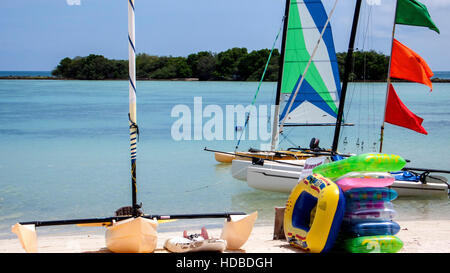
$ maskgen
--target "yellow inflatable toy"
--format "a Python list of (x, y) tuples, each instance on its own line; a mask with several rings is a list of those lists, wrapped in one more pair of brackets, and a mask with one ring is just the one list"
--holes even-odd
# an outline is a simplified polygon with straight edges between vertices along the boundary
[(285, 235), (290, 244), (294, 246), (313, 253), (327, 252), (331, 249), (337, 237), (345, 210), (345, 198), (341, 189), (335, 183), (319, 174), (314, 174), (307, 177), (297, 184), (291, 192), (286, 204), (284, 219), (284, 227)]

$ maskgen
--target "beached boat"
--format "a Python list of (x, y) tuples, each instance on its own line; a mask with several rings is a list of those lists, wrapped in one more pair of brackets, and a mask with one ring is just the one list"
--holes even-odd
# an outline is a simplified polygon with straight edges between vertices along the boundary
[[(129, 121), (130, 137), (131, 181), (132, 205), (117, 209), (115, 217), (100, 218), (78, 219), (46, 221), (36, 221), (16, 223), (12, 228), (12, 232), (17, 235), (23, 248), (28, 252), (38, 252), (38, 245), (36, 227), (63, 225), (93, 226), (106, 227), (105, 238), (106, 245), (109, 250), (113, 252), (126, 253), (150, 253), (155, 250), (157, 243), (157, 231), (158, 223), (168, 222), (180, 219), (225, 218), (224, 228), (225, 239), (233, 245), (237, 241), (242, 246), (248, 239), (252, 230), (257, 213), (255, 212), (249, 215), (241, 212), (198, 214), (158, 215), (145, 215), (141, 209), (142, 205), (138, 204), (137, 199), (136, 159), (137, 153), (137, 143), (139, 132), (136, 116), (136, 67), (135, 62), (136, 58), (135, 51), (135, 11), (134, 0), (128, 0), (128, 7), (129, 76), (129, 112), (128, 117)], [(234, 218), (239, 215), (239, 219)], [(240, 228), (233, 228), (236, 226)]]
[[(290, 193), (291, 191), (299, 181), (302, 171), (276, 169), (264, 164), (266, 166), (252, 166), (247, 169), (247, 186), (260, 190), (285, 193)], [(437, 175), (427, 175), (422, 178), (418, 175), (414, 176), (414, 178), (408, 176), (408, 180), (400, 180), (403, 178), (397, 173), (395, 182), (389, 187), (397, 191), (399, 197), (418, 197), (423, 198), (446, 197), (449, 193), (449, 188), (448, 181), (445, 177)], [(449, 173), (446, 171), (439, 171), (437, 170), (433, 173), (444, 172)]]

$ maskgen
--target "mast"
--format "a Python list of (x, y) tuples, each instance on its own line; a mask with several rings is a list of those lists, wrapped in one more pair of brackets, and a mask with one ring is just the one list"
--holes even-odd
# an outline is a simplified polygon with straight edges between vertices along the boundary
[(396, 27), (396, 17), (398, 5), (398, 0), (396, 2), (396, 6), (394, 14), (394, 18), (392, 34), (391, 47), (389, 62), (388, 72), (387, 77), (387, 87), (386, 92), (385, 105), (383, 119), (380, 134), (380, 147), (379, 152), (382, 153), (384, 134), (384, 128), (386, 115), (386, 111), (387, 103), (389, 92), (389, 88), (391, 84), (391, 79), (390, 74), (391, 70), (392, 54), (394, 40)]
[(279, 125), (279, 117), (280, 107), (281, 93), (282, 81), (284, 62), (286, 42), (289, 15), (289, 11), (291, 0), (286, 0), (286, 1), (283, 30), (281, 49), (280, 56), (280, 61), (278, 77), (275, 104), (275, 108), (272, 129), (272, 136), (271, 151), (275, 150), (278, 141), (279, 133), (278, 127)]
[(136, 56), (135, 47), (135, 13), (134, 0), (128, 0), (128, 19), (129, 61), (129, 113), (128, 115), (129, 119), (130, 141), (131, 172), (132, 207), (133, 211), (133, 216), (138, 216), (138, 210), (140, 207), (137, 203), (136, 171), (136, 164), (137, 142), (139, 131), (137, 124), (136, 105), (136, 69), (135, 60)]
[(351, 68), (354, 46), (359, 18), (360, 11), (362, 0), (357, 0), (355, 8), (350, 39), (349, 44), (348, 50), (345, 62), (345, 66), (343, 82), (340, 99), (337, 118), (332, 148), (332, 153), (336, 153), (338, 145), (341, 126), (342, 124), (344, 106), (350, 72)]

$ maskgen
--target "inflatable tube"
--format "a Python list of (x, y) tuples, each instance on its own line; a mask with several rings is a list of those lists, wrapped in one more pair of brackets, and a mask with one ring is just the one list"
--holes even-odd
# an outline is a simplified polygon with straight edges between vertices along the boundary
[(386, 235), (382, 236), (366, 236), (349, 239), (344, 241), (344, 248), (348, 251), (354, 253), (395, 253), (399, 251), (403, 247), (403, 243), (398, 237), (390, 235)]
[(358, 201), (354, 201), (352, 202), (347, 202), (346, 205), (346, 211), (350, 211), (353, 212), (365, 210), (378, 209), (393, 209), (393, 205), (391, 202), (377, 201), (364, 201), (362, 202)]
[(375, 178), (380, 179), (386, 179), (393, 178), (392, 174), (387, 172), (349, 172), (340, 177), (335, 180), (337, 180), (345, 178), (364, 178), (371, 179)]
[(345, 233), (348, 235), (357, 237), (362, 236), (386, 235), (393, 235), (397, 234), (400, 230), (399, 224), (393, 221), (385, 221), (381, 222), (375, 221), (373, 222), (363, 222), (355, 224), (348, 224), (344, 222), (341, 229), (343, 233)]
[(355, 202), (354, 204), (350, 204), (346, 209), (344, 217), (344, 221), (352, 223), (355, 223), (363, 221), (388, 221), (394, 218), (397, 212), (393, 209), (392, 203), (388, 202), (373, 202), (375, 203), (369, 202), (370, 203), (364, 202)]
[(340, 177), (345, 174), (352, 172), (384, 172), (399, 171), (405, 166), (406, 162), (402, 157), (396, 155), (390, 154), (386, 154), (368, 153), (350, 157), (342, 160), (336, 161), (326, 164), (320, 165), (313, 169), (313, 173), (322, 175), (332, 180), (334, 180)]
[(349, 190), (344, 193), (346, 198), (346, 202), (361, 201), (391, 201), (397, 198), (398, 196), (397, 192), (392, 189), (383, 187), (379, 188), (372, 188), (366, 187), (364, 188), (356, 188)]
[(386, 187), (392, 185), (395, 181), (396, 180), (392, 177), (386, 178), (358, 178), (347, 177), (336, 180), (335, 183), (345, 192), (355, 188), (370, 187), (368, 188), (373, 187), (377, 188), (382, 187)]
[(307, 251), (316, 253), (329, 251), (332, 247), (337, 237), (345, 210), (345, 198), (342, 191), (336, 184), (321, 175), (314, 174), (307, 177), (297, 184), (291, 192), (286, 204), (284, 219), (284, 226), (285, 236), (291, 245)]

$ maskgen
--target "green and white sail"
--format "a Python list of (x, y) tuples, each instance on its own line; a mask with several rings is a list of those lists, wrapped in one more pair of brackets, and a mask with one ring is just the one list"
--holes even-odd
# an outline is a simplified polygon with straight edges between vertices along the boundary
[(339, 72), (332, 31), (327, 13), (321, 1), (315, 0), (306, 0), (302, 1), (292, 1), (289, 10), (288, 24), (281, 87), (281, 93), (290, 96), (280, 117), (280, 126), (311, 125), (321, 125), (326, 124), (335, 125), (337, 117), (341, 88)]

